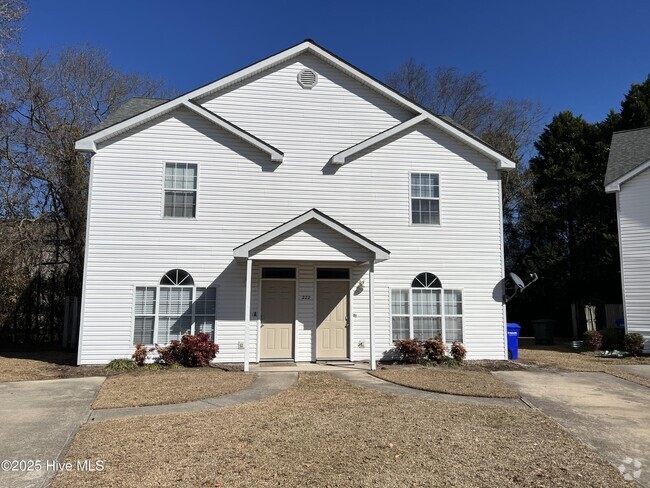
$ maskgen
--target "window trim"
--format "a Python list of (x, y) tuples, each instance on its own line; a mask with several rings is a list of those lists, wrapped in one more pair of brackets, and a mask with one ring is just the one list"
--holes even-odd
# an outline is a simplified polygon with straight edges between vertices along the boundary
[[(413, 290), (440, 290), (441, 322), (441, 339), (446, 345), (446, 318), (444, 297), (446, 291), (451, 291), (460, 292), (461, 296), (462, 314), (449, 314), (450, 318), (461, 317), (461, 335), (462, 339), (460, 342), (464, 343), (465, 337), (465, 306), (464, 304), (465, 288), (423, 288), (401, 287), (389, 287), (389, 305), (390, 341), (394, 344), (398, 339), (393, 339), (393, 317), (409, 317), (409, 335), (408, 339), (413, 339), (414, 324), (413, 317), (422, 315), (414, 315), (413, 310)], [(408, 290), (409, 302), (409, 314), (393, 314), (392, 299), (393, 290)]]
[[(425, 170), (420, 171), (410, 171), (409, 174), (408, 188), (409, 200), (409, 226), (422, 227), (438, 227), (442, 225), (442, 178), (440, 172), (433, 172)], [(412, 195), (412, 180), (414, 174), (423, 174), (434, 175), (438, 177), (438, 198), (430, 198), (427, 200), (438, 200), (438, 223), (413, 223), (413, 201), (414, 197)]]
[[(201, 174), (201, 164), (197, 161), (191, 161), (193, 162), (178, 160), (163, 160), (162, 165), (161, 187), (162, 189), (160, 216), (164, 220), (187, 221), (199, 220), (199, 202)], [(165, 184), (166, 164), (191, 164), (196, 165), (196, 189), (194, 190), (195, 194), (195, 213), (194, 217), (183, 217), (165, 216), (165, 194), (167, 190)]]
[[(131, 332), (130, 341), (135, 347), (134, 337), (135, 331), (135, 327), (137, 291), (138, 288), (155, 288), (156, 292), (155, 314), (154, 317), (153, 344), (143, 344), (146, 346), (153, 346), (157, 344), (164, 346), (169, 344), (159, 344), (157, 340), (158, 336), (160, 312), (161, 288), (192, 288), (192, 321), (190, 329), (191, 334), (196, 334), (196, 319), (197, 315), (196, 311), (197, 289), (215, 289), (215, 307), (214, 320), (213, 341), (216, 342), (216, 338), (218, 327), (217, 319), (218, 315), (218, 309), (217, 305), (218, 299), (218, 291), (216, 286), (197, 286), (196, 282), (190, 286), (164, 285), (158, 284), (154, 285), (140, 284), (134, 284), (132, 294), (133, 301), (132, 305), (131, 326)], [(213, 315), (199, 314), (199, 316), (204, 317), (208, 316), (211, 317)]]

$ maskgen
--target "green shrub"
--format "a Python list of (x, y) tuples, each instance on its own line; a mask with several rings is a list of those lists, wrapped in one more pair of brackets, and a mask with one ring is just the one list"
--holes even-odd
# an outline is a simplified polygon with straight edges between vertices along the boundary
[(453, 341), (450, 351), (452, 358), (459, 363), (463, 363), (465, 359), (466, 355), (466, 349), (463, 344), (457, 341)]
[(636, 333), (629, 333), (624, 336), (623, 341), (625, 351), (626, 351), (635, 356), (639, 355), (643, 352), (644, 346), (645, 341), (643, 335)]
[(119, 372), (131, 370), (137, 368), (136, 364), (133, 360), (129, 359), (114, 359), (108, 363), (105, 367), (106, 370), (115, 372)]
[(624, 346), (623, 342), (624, 330), (620, 328), (606, 328), (599, 331), (602, 333), (602, 347), (606, 350), (622, 350)]
[(409, 339), (410, 340), (400, 340), (395, 342), (395, 348), (399, 351), (400, 355), (400, 359), (404, 362), (411, 364), (417, 363), (424, 355), (424, 349), (423, 345), (421, 341)]
[(602, 335), (600, 331), (588, 331), (584, 333), (584, 342), (585, 346), (588, 350), (595, 351), (599, 350), (602, 346)]

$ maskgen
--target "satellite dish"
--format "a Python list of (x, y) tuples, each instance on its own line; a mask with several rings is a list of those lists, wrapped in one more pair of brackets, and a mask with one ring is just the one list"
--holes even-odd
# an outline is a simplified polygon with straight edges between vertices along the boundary
[(519, 276), (512, 272), (508, 274), (510, 278), (514, 283), (519, 290), (519, 291), (523, 290), (526, 286), (523, 281)]
[[(536, 273), (531, 273), (530, 276), (531, 280), (526, 285), (524, 282), (517, 274), (511, 272), (508, 276), (510, 280), (508, 280), (514, 284), (514, 289), (512, 289), (512, 286), (508, 286), (508, 281), (507, 279), (506, 286), (506, 293), (504, 296), (504, 301), (507, 303), (517, 295), (521, 293), (529, 286), (536, 281), (537, 281), (538, 277)], [(508, 289), (513, 290), (510, 294)]]

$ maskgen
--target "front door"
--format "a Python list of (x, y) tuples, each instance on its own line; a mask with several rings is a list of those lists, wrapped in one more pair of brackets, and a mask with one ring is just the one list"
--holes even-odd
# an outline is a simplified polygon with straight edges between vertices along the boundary
[(263, 280), (262, 285), (261, 316), (260, 347), (260, 360), (293, 359), (293, 333), (295, 317), (295, 281), (275, 280)]
[(348, 351), (348, 301), (349, 281), (318, 281), (317, 294), (317, 359), (345, 359), (349, 358)]

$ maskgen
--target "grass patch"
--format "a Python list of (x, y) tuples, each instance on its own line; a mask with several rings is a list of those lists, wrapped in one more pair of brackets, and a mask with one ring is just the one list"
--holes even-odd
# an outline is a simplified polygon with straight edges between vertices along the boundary
[(77, 356), (73, 353), (56, 351), (40, 351), (36, 352), (0, 352), (0, 381), (26, 381), (95, 376), (105, 376), (106, 372), (103, 366), (75, 366)]
[(404, 366), (378, 370), (372, 373), (376, 377), (401, 385), (421, 390), (458, 395), (499, 398), (519, 398), (518, 394), (486, 370), (476, 369), (468, 369), (463, 366), (453, 367), (438, 366), (432, 367)]
[(534, 345), (532, 340), (520, 339), (519, 354), (519, 361), (524, 363), (533, 364), (538, 366), (555, 368), (573, 371), (588, 372), (603, 372), (650, 388), (650, 379), (642, 377), (620, 369), (616, 366), (625, 365), (650, 365), (650, 357), (602, 358), (596, 357), (596, 353), (583, 352), (579, 354), (566, 345)]
[(254, 375), (234, 372), (226, 372), (212, 368), (170, 368), (162, 366), (165, 369), (145, 368), (110, 377), (104, 382), (92, 407), (98, 409), (181, 403), (214, 397), (234, 392), (248, 387), (254, 380)]
[(350, 486), (476, 486), (599, 487), (626, 486), (618, 471), (538, 411), (500, 407), (481, 407), (390, 395), (355, 386), (329, 375), (301, 374), (298, 384), (286, 391), (258, 402), (212, 411), (119, 419), (83, 425), (73, 442), (65, 460), (102, 459), (106, 464), (103, 472), (61, 471), (51, 485), (55, 488), (72, 486), (94, 488), (124, 486), (153, 487), (235, 486), (239, 487)]

